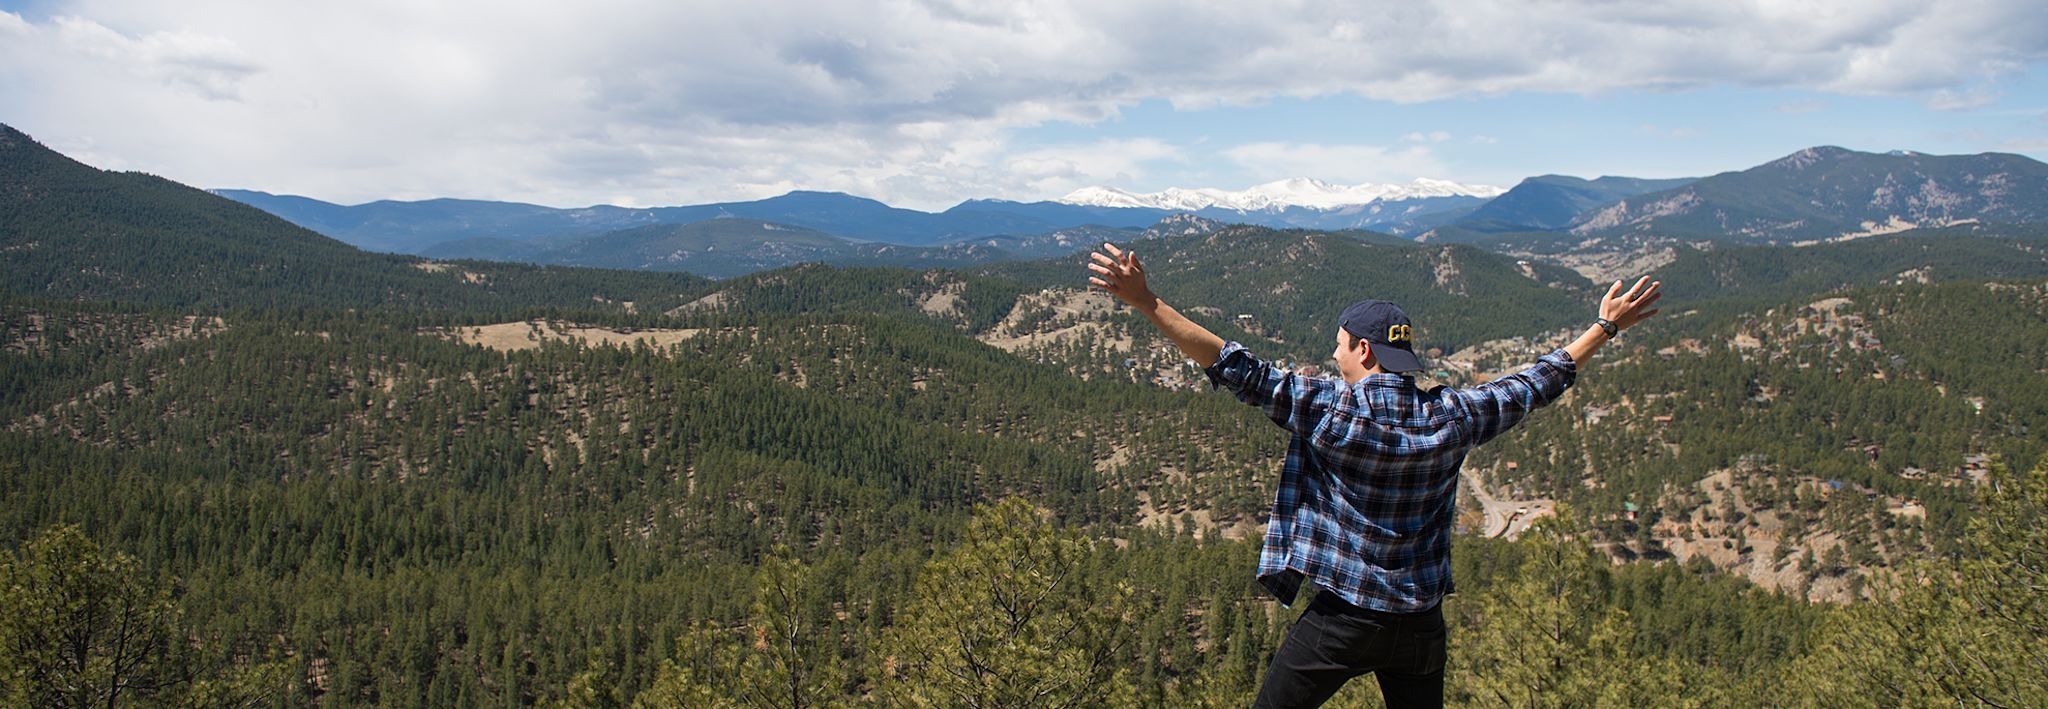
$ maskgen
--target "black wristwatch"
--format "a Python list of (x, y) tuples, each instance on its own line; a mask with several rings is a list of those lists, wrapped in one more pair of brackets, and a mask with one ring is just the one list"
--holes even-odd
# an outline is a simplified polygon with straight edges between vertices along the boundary
[(1596, 318), (1596, 323), (1605, 333), (1610, 340), (1618, 337), (1620, 330), (1617, 324), (1612, 321), (1605, 318)]

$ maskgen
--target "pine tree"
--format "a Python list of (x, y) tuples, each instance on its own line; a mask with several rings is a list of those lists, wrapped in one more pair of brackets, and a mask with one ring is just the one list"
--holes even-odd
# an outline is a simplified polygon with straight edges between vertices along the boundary
[[(664, 663), (652, 688), (634, 702), (640, 706), (660, 706), (672, 700), (687, 706), (725, 706), (798, 709), (838, 706), (852, 703), (846, 690), (848, 675), (840, 659), (843, 629), (833, 622), (823, 596), (824, 583), (786, 547), (778, 546), (756, 573), (751, 612), (740, 634), (710, 624), (698, 627), (679, 640), (678, 658)], [(715, 696), (710, 704), (698, 703)]]
[(187, 680), (176, 640), (178, 612), (168, 589), (150, 582), (132, 556), (104, 550), (74, 525), (48, 528), (0, 560), (0, 613), (0, 701), (12, 706), (65, 707), (105, 707), (126, 700), (150, 697)]
[(1524, 562), (1508, 575), (1509, 581), (1474, 599), (1477, 624), (1467, 637), (1452, 638), (1447, 699), (1480, 706), (1521, 707), (1650, 706), (1700, 706), (1712, 703), (1707, 697), (1685, 694), (1679, 667), (1667, 658), (1636, 656), (1631, 649), (1636, 631), (1624, 610), (1606, 603), (1607, 563), (1576, 537), (1579, 530), (1562, 507), (1556, 516), (1537, 522), (1518, 541)]
[(1030, 503), (1014, 498), (979, 509), (962, 543), (925, 565), (912, 606), (899, 611), (898, 623), (885, 637), (879, 690), (887, 701), (909, 706), (1034, 707), (1115, 707), (1136, 704), (1129, 672), (1117, 663), (1118, 649), (1133, 627), (1132, 590), (1123, 582), (1091, 577), (1098, 553), (1094, 544), (1077, 532), (1057, 528)]

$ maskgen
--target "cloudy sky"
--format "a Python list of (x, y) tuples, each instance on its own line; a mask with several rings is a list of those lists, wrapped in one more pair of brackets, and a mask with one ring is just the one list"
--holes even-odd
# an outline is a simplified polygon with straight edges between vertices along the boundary
[(0, 0), (0, 121), (95, 167), (153, 172), (194, 186), (252, 188), (344, 203), (448, 196), (574, 206), (602, 203), (647, 206), (761, 198), (796, 189), (844, 191), (918, 209), (941, 209), (968, 198), (1051, 199), (1088, 184), (1151, 192), (1171, 186), (1237, 189), (1276, 179), (1305, 176), (1342, 184), (1436, 178), (1506, 187), (1531, 174), (1687, 176), (1742, 169), (1811, 145), (1940, 153), (2015, 152), (2048, 159), (2048, 17), (2035, 0), (1854, 1), (1462, 0), (1200, 3), (1187, 0), (584, 2), (359, 0), (315, 3), (208, 0)]

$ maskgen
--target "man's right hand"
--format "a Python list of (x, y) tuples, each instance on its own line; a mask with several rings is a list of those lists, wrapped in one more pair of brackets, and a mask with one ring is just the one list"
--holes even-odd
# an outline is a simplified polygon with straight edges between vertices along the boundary
[(1105, 243), (1100, 251), (1090, 252), (1092, 262), (1087, 267), (1097, 275), (1089, 278), (1090, 284), (1109, 293), (1142, 312), (1148, 312), (1155, 306), (1157, 299), (1147, 286), (1144, 268), (1134, 251), (1123, 251), (1111, 244)]
[[(1658, 313), (1651, 306), (1661, 298), (1661, 283), (1644, 276), (1624, 293), (1621, 281), (1616, 281), (1602, 299), (1598, 316), (1614, 323), (1616, 334)], [(1603, 331), (1603, 327), (1593, 326), (1563, 349), (1580, 368), (1586, 366), (1592, 355), (1612, 337)]]

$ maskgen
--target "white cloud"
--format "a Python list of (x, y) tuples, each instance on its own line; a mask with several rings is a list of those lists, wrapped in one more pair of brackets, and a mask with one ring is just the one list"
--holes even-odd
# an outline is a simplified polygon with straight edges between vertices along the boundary
[(1404, 141), (1421, 143), (1426, 142), (1443, 142), (1451, 139), (1452, 136), (1448, 132), (1439, 130), (1426, 133), (1420, 132), (1413, 132), (1406, 134), (1403, 138)]
[[(788, 187), (849, 190), (895, 203), (936, 208), (969, 196), (1051, 197), (1071, 181), (1143, 176), (1147, 161), (1187, 159), (1161, 143), (1018, 147), (1016, 129), (1056, 122), (1106, 122), (1140, 101), (1159, 100), (1186, 109), (1345, 94), (1401, 103), (1528, 91), (1590, 94), (1728, 86), (1914, 96), (1936, 106), (1970, 106), (2001, 79), (2048, 59), (2048, 14), (2022, 0), (1938, 4), (1909, 0), (1726, 3), (1470, 0), (1422, 0), (1370, 8), (1331, 2), (1250, 6), (1182, 2), (1065, 0), (1009, 4), (948, 0), (561, 3), (526, 0), (443, 2), (266, 3), (243, 0), (56, 0), (40, 20), (0, 14), (0, 116), (53, 145), (92, 145), (95, 165), (152, 171), (203, 186), (248, 186), (346, 201), (396, 196), (451, 195), (574, 205), (628, 198), (655, 204), (763, 196)], [(1302, 154), (1268, 142), (1231, 153), (1305, 165), (1276, 175), (1369, 180), (1432, 174), (1438, 132), (1417, 132), (1413, 150), (1337, 145), (1338, 158)]]
[(1146, 173), (1145, 164), (1164, 161), (1183, 161), (1187, 158), (1179, 148), (1155, 139), (1101, 141), (1093, 144), (1041, 148), (1014, 154), (1005, 161), (1004, 170), (1020, 179), (1031, 195), (1062, 195), (1082, 187), (1105, 184), (1132, 184)]
[(138, 37), (127, 36), (92, 21), (73, 17), (59, 17), (54, 22), (56, 49), (72, 57), (101, 63), (103, 67), (158, 81), (168, 86), (212, 100), (234, 100), (243, 80), (261, 70), (233, 41), (224, 38), (181, 31), (161, 31)]
[(2000, 96), (1997, 92), (1982, 86), (1973, 86), (1962, 89), (1941, 89), (1934, 92), (1926, 101), (1926, 105), (1934, 110), (1949, 111), (1966, 111), (1985, 107), (1994, 104)]

